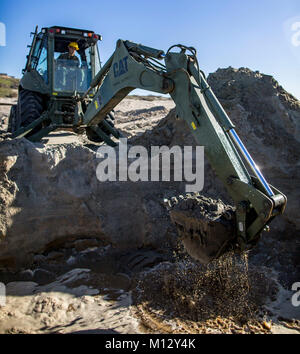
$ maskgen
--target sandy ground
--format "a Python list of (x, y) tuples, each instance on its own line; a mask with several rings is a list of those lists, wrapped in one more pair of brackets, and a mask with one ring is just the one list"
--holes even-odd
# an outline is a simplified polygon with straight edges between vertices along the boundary
[(6, 288), (7, 292), (6, 306), (1, 309), (0, 316), (0, 333), (96, 333), (100, 334), (111, 333), (138, 333), (139, 321), (131, 315), (131, 296), (129, 292), (125, 292), (120, 289), (116, 290), (114, 300), (110, 298), (109, 293), (105, 295), (100, 295), (99, 290), (91, 286), (83, 285), (72, 287), (75, 281), (81, 283), (84, 279), (88, 279), (90, 271), (89, 269), (73, 269), (49, 284), (41, 286), (34, 282), (14, 282), (8, 283)]
[[(74, 267), (47, 284), (40, 285), (36, 282), (30, 281), (15, 281), (6, 283), (6, 305), (0, 308), (0, 333), (72, 333), (121, 334), (156, 333), (174, 334), (203, 333), (222, 334), (226, 333), (299, 334), (300, 315), (298, 310), (291, 305), (291, 299), (292, 293), (278, 286), (276, 301), (266, 300), (266, 304), (260, 308), (259, 316), (249, 315), (245, 321), (240, 320), (239, 311), (248, 311), (248, 305), (243, 303), (243, 298), (238, 293), (233, 297), (234, 305), (232, 314), (223, 315), (217, 311), (203, 317), (195, 318), (198, 290), (194, 292), (180, 280), (176, 286), (171, 282), (172, 277), (182, 276), (183, 272), (178, 274), (174, 268), (183, 266), (180, 262), (176, 265), (164, 262), (136, 274), (136, 279), (124, 273), (107, 273), (107, 269), (94, 269)], [(261, 283), (256, 289), (258, 295), (263, 299), (268, 290), (265, 283)], [(192, 284), (199, 282), (197, 270), (191, 275), (187, 275)], [(229, 308), (228, 303), (229, 299), (225, 298), (222, 302), (221, 308)], [(215, 296), (223, 299), (223, 293), (217, 291)], [(38, 270), (25, 270), (28, 275), (33, 272), (42, 272)], [(93, 250), (88, 249), (81, 252), (88, 254)], [(203, 283), (201, 289), (204, 293), (207, 289)], [(140, 258), (135, 254), (135, 262)], [(104, 251), (98, 248), (99, 255)], [(38, 278), (42, 282), (43, 274)], [(71, 258), (67, 263), (73, 263)], [(155, 289), (155, 295), (150, 293)], [(167, 290), (166, 294), (161, 289)], [(211, 281), (210, 275), (206, 274)]]
[(7, 127), (7, 121), (9, 114), (11, 106), (9, 105), (1, 105), (1, 103), (4, 104), (4, 103), (15, 104), (17, 100), (16, 98), (6, 98), (0, 97), (0, 128), (1, 130), (5, 130)]
[[(60, 253), (37, 256), (37, 265), (41, 259), (47, 263), (63, 264), (60, 275), (53, 278), (53, 273), (37, 266), (32, 269), (23, 270), (22, 281), (9, 278), (1, 280), (6, 284), (6, 304), (0, 308), (0, 333), (145, 333), (236, 333), (236, 331), (260, 333), (300, 333), (300, 309), (292, 306), (291, 299), (293, 293), (282, 288), (278, 288), (276, 300), (267, 302), (264, 307), (264, 316), (258, 325), (249, 325), (245, 327), (225, 318), (217, 317), (201, 326), (190, 319), (178, 318), (170, 311), (166, 317), (161, 311), (149, 310), (146, 296), (144, 299), (142, 288), (138, 288), (134, 282), (137, 273), (123, 273), (116, 270), (107, 272), (107, 269), (78, 266), (77, 258), (85, 256), (94, 255), (101, 257), (105, 250), (101, 247), (81, 249), (75, 256), (71, 256), (63, 263), (59, 263)], [(140, 134), (156, 125), (174, 106), (173, 100), (157, 99), (153, 101), (126, 99), (115, 108), (116, 125), (126, 137)], [(85, 139), (68, 132), (55, 132), (45, 139), (43, 143), (52, 144), (79, 142), (87, 143)], [(132, 256), (127, 262), (133, 266), (144, 262), (145, 267), (153, 262), (153, 255), (139, 253)], [(1, 129), (5, 129), (10, 107), (0, 106), (0, 117)], [(0, 102), (13, 102), (13, 99), (0, 99)], [(138, 289), (139, 296), (135, 295)]]
[[(116, 106), (115, 109), (116, 126), (122, 133), (125, 137), (129, 138), (133, 136), (137, 136), (148, 130), (152, 129), (161, 119), (167, 115), (170, 110), (176, 106), (171, 99), (164, 98), (160, 99), (158, 98), (152, 101), (132, 99), (125, 99)], [(55, 144), (79, 142), (89, 143), (84, 137), (79, 136), (74, 133), (65, 131), (57, 131), (51, 133), (41, 141), (44, 143), (49, 144)], [(0, 129), (3, 130), (7, 129), (7, 121), (10, 110), (10, 106), (0, 106)], [(0, 98), (0, 103), (4, 102), (13, 104), (17, 102), (15, 98)]]
[(152, 129), (152, 127), (159, 123), (160, 120), (167, 115), (170, 110), (175, 107), (173, 100), (169, 99), (162, 99), (164, 100), (157, 99), (154, 101), (138, 100), (128, 99), (122, 101), (115, 109), (116, 121), (118, 128), (123, 131), (123, 135), (129, 138), (134, 135), (137, 136), (146, 131)]

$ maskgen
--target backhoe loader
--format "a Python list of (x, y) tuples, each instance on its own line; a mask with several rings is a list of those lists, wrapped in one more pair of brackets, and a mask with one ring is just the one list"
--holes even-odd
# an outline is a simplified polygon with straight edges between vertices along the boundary
[[(25, 137), (32, 141), (38, 141), (52, 131), (60, 129), (70, 129), (77, 133), (85, 132), (90, 140), (115, 146), (121, 135), (114, 126), (113, 108), (133, 90), (138, 88), (162, 94), (169, 94), (175, 103), (177, 116), (185, 120), (197, 143), (205, 147), (205, 153), (212, 167), (225, 186), (236, 207), (235, 216), (235, 233), (229, 238), (217, 243), (218, 235), (200, 235), (200, 230), (191, 232), (188, 252), (195, 258), (204, 263), (211, 261), (233, 248), (239, 251), (251, 249), (258, 241), (262, 233), (274, 217), (283, 213), (287, 202), (286, 196), (267, 182), (239, 137), (234, 125), (224, 110), (208, 84), (198, 62), (195, 49), (180, 44), (172, 46), (166, 52), (129, 41), (118, 39), (114, 53), (101, 68), (97, 44), (101, 37), (92, 31), (55, 26), (48, 28), (43, 28), (39, 33), (36, 27), (27, 61), (20, 84), (18, 104), (12, 107), (9, 120), (9, 129), (12, 138)], [(60, 55), (66, 52), (70, 42), (78, 43), (78, 65), (74, 66), (59, 62)]]

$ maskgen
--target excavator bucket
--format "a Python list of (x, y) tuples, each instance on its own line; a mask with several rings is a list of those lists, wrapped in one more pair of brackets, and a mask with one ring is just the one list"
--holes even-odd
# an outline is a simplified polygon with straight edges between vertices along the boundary
[(236, 238), (235, 223), (235, 210), (230, 206), (226, 205), (218, 199), (218, 201), (199, 195), (192, 197), (181, 197), (181, 199), (177, 200), (171, 205), (170, 216), (177, 229), (178, 234), (188, 254), (194, 259), (204, 264), (206, 264), (227, 252), (231, 251), (234, 247)]

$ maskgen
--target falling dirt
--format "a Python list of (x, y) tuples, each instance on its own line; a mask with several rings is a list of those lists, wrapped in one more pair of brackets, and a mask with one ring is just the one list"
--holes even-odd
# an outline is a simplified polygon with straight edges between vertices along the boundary
[(136, 307), (136, 316), (141, 319), (144, 327), (151, 333), (270, 333), (271, 325), (266, 319), (267, 312), (263, 309), (263, 304), (276, 296), (278, 290), (276, 283), (268, 278), (261, 269), (248, 269), (248, 261), (246, 253), (241, 257), (232, 254), (224, 256), (206, 266), (192, 262), (188, 259), (182, 259), (173, 264), (166, 262), (159, 265), (154, 269), (139, 275), (136, 288), (133, 292), (133, 300)]

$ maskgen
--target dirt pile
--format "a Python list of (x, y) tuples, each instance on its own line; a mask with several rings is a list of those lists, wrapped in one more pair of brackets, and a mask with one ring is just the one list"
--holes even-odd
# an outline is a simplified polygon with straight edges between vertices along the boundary
[(288, 196), (287, 210), (284, 215), (276, 220), (276, 229), (287, 236), (299, 233), (300, 229), (299, 207), (300, 189), (300, 167), (299, 163), (300, 151), (300, 102), (282, 88), (273, 77), (252, 71), (246, 68), (237, 69), (230, 68), (226, 69), (219, 69), (208, 77), (208, 81), (214, 91), (235, 125), (238, 132), (255, 161), (268, 181)]
[[(255, 142), (247, 136), (250, 132), (250, 138), (261, 137), (264, 143), (275, 147), (278, 138), (280, 144), (286, 145), (286, 138), (293, 144), (291, 136), (300, 143), (300, 102), (293, 96), (286, 91), (272, 76), (263, 74), (257, 71), (254, 72), (247, 68), (233, 69), (235, 68), (229, 68), (225, 69), (219, 69), (208, 76), (208, 81), (220, 101), (231, 113), (230, 118), (231, 116), (240, 132), (249, 140), (251, 145)], [(291, 146), (287, 146), (287, 151), (292, 152)], [(291, 160), (295, 154), (291, 154)], [(277, 130), (278, 126), (282, 129)]]

